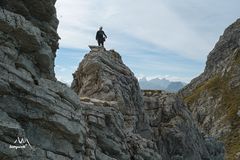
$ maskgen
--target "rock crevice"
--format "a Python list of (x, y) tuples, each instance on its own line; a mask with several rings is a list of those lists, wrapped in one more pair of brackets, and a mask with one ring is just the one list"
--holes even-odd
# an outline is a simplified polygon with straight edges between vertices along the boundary
[[(72, 84), (72, 89), (57, 81), (54, 74), (54, 60), (59, 38), (56, 31), (58, 22), (54, 5), (56, 0), (0, 0), (0, 114), (0, 159), (19, 160), (36, 160), (40, 159), (59, 160), (147, 160), (219, 160), (223, 159), (223, 145), (214, 139), (204, 137), (193, 122), (192, 116), (179, 97), (173, 94), (160, 93), (156, 94), (142, 94), (138, 82), (131, 70), (123, 62), (119, 53), (113, 50), (108, 51), (103, 48), (91, 46), (91, 51), (85, 57), (74, 74), (74, 80)], [(32, 147), (27, 145), (25, 149), (12, 149), (8, 147), (15, 142), (18, 137), (28, 139)], [(236, 85), (234, 80), (231, 85)]]
[[(77, 70), (73, 75), (74, 79), (72, 87), (79, 96), (81, 100), (90, 105), (86, 108), (84, 107), (83, 112), (87, 120), (89, 130), (95, 138), (94, 141), (98, 149), (97, 153), (113, 158), (120, 159), (182, 159), (186, 160), (199, 159), (223, 159), (224, 153), (223, 145), (212, 138), (204, 137), (198, 130), (189, 111), (180, 98), (176, 95), (159, 91), (155, 93), (141, 92), (137, 81), (133, 74), (128, 67), (124, 65), (119, 54), (112, 50), (108, 51), (101, 47), (90, 46), (91, 50), (84, 58)], [(102, 89), (109, 84), (111, 84), (107, 90)]]

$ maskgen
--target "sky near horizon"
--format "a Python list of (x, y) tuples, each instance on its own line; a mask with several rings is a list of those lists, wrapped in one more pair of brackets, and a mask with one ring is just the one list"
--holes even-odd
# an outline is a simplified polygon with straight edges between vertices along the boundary
[(166, 78), (173, 81), (179, 81), (188, 82), (203, 72), (207, 56), (223, 33), (224, 29), (240, 17), (240, 0), (203, 0), (199, 1), (191, 0), (135, 0), (131, 1), (125, 0), (91, 0), (87, 1), (83, 0), (58, 0), (56, 4), (58, 18), (60, 22), (58, 32), (61, 38), (60, 43), (60, 49), (58, 50), (55, 65), (56, 76), (60, 81), (70, 84), (72, 80), (72, 74), (77, 68), (79, 63), (89, 51), (88, 45), (96, 45), (95, 35), (100, 25), (108, 36), (105, 44), (106, 49), (113, 49), (120, 53), (124, 62), (134, 73), (137, 78), (146, 77), (149, 79), (156, 78)]

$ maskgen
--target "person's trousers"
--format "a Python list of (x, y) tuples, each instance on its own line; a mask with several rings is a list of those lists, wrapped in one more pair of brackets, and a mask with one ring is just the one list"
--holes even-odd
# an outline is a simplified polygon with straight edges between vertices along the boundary
[(98, 41), (98, 46), (103, 46), (104, 48), (104, 41)]

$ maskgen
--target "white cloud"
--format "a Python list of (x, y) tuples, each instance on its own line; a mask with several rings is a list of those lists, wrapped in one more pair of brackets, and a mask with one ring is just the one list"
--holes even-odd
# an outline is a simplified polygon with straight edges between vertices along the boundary
[(77, 66), (69, 66), (67, 67), (59, 65), (56, 65), (55, 68), (56, 76), (57, 80), (67, 84), (69, 87), (71, 84), (73, 79), (72, 74), (77, 68)]
[(64, 72), (68, 70), (67, 69), (66, 67), (59, 66), (61, 65), (57, 65), (56, 64), (55, 69), (60, 72)]
[[(104, 26), (106, 31), (110, 36), (106, 46), (113, 48), (128, 46), (128, 39), (125, 39), (125, 42), (118, 42), (119, 38), (115, 34), (121, 32), (125, 35), (129, 35), (145, 41), (154, 44), (160, 48), (165, 48), (172, 50), (185, 57), (196, 59), (203, 59), (211, 49), (220, 33), (214, 34), (205, 30), (215, 28), (219, 31), (218, 26), (210, 26), (208, 19), (212, 20), (211, 16), (221, 15), (232, 8), (225, 9), (219, 8), (217, 9), (212, 5), (216, 3), (216, 6), (220, 7), (231, 2), (216, 1), (209, 4), (209, 2), (205, 0), (200, 2), (196, 2), (192, 0), (185, 2), (179, 1), (151, 0), (153, 1), (141, 0), (136, 1), (118, 0), (113, 1), (111, 0), (100, 1), (96, 0), (87, 1), (63, 0), (58, 0), (57, 5), (58, 15), (60, 20), (59, 33), (62, 38), (60, 46), (74, 48), (86, 48), (90, 44), (96, 44), (94, 37), (96, 30), (100, 26)], [(233, 16), (226, 15), (225, 20), (236, 16), (231, 12)], [(204, 28), (198, 27), (205, 25), (213, 28)], [(236, 3), (238, 1), (231, 0)], [(202, 24), (207, 21), (209, 23)], [(232, 7), (229, 4), (228, 7)]]
[(66, 84), (67, 86), (71, 86), (71, 82), (72, 83), (71, 79), (67, 78), (66, 80), (66, 78), (59, 75), (56, 75), (57, 80), (61, 82)]
[[(96, 0), (87, 1), (81, 0), (58, 0), (56, 5), (57, 9), (58, 17), (60, 21), (58, 32), (61, 38), (60, 45), (61, 48), (67, 48), (88, 49), (88, 44), (96, 44), (95, 37), (95, 33), (99, 26), (103, 26), (108, 36), (106, 48), (113, 48), (121, 53), (128, 63), (127, 65), (133, 68), (138, 78), (140, 72), (149, 78), (167, 78), (171, 80), (178, 80), (188, 82), (202, 71), (206, 56), (213, 47), (223, 30), (239, 16), (240, 12), (239, 8), (240, 0), (211, 0), (203, 0), (199, 1), (189, 0), (184, 1), (180, 0), (154, 0), (150, 1), (144, 0), (126, 1), (128, 0), (106, 0), (102, 1)], [(59, 54), (57, 58), (56, 74), (58, 79), (66, 83), (70, 84), (72, 80), (71, 72), (75, 72), (76, 68), (63, 67), (69, 66), (73, 59), (81, 59), (82, 55), (75, 53), (68, 56), (72, 59), (62, 58), (58, 59), (61, 55)], [(184, 60), (175, 58), (167, 54), (178, 54), (178, 57), (183, 57)], [(192, 64), (196, 62), (202, 62), (202, 66)], [(153, 52), (157, 54), (148, 54), (148, 52)], [(72, 65), (77, 65), (78, 61)], [(166, 50), (166, 54), (162, 53)], [(141, 50), (141, 54), (137, 53)]]

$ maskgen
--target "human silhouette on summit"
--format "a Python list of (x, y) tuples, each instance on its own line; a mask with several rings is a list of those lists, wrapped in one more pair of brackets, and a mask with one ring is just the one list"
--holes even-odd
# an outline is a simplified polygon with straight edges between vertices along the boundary
[(98, 46), (100, 46), (104, 47), (104, 42), (107, 37), (103, 30), (102, 31), (103, 27), (100, 27), (96, 34), (96, 39), (98, 42)]

